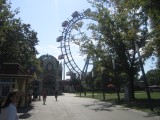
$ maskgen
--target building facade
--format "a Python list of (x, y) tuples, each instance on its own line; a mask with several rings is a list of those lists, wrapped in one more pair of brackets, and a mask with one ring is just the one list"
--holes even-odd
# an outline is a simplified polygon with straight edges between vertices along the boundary
[(9, 92), (10, 91), (13, 89), (18, 89), (21, 93), (22, 95), (19, 102), (18, 107), (25, 107), (29, 105), (28, 95), (29, 91), (29, 85), (28, 87), (30, 80), (35, 79), (31, 76), (26, 74), (24, 70), (20, 64), (16, 63), (3, 63), (1, 68), (0, 71), (0, 106), (1, 106), (4, 99), (5, 99)]
[(54, 56), (46, 54), (47, 55), (43, 55), (39, 57), (39, 58), (41, 62), (41, 67), (43, 68), (43, 72), (39, 78), (40, 78), (40, 90), (46, 90), (48, 95), (54, 95), (54, 91), (57, 89), (60, 93), (61, 89), (61, 85), (62, 75), (62, 66), (59, 62)]

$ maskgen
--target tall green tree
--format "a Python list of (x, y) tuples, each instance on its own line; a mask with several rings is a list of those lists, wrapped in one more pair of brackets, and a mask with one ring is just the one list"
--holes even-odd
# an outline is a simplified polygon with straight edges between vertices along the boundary
[(1, 63), (6, 62), (16, 62), (20, 64), (25, 68), (30, 64), (34, 64), (34, 63), (38, 65), (38, 59), (36, 58), (36, 54), (38, 54), (38, 53), (35, 47), (38, 43), (37, 33), (33, 30), (32, 30), (30, 25), (28, 24), (22, 23), (21, 19), (14, 17), (20, 12), (16, 9), (15, 11), (11, 11), (11, 3), (10, 3), (6, 1), (0, 1), (0, 42), (0, 61)]
[[(140, 46), (141, 47), (145, 45), (146, 39), (146, 35), (148, 32), (147, 23), (146, 25), (147, 18), (145, 12), (141, 9), (137, 8), (135, 3), (132, 1), (125, 3), (125, 0), (123, 1), (111, 0), (89, 0), (90, 3), (96, 8), (97, 16), (96, 15), (99, 24), (98, 27), (98, 31), (101, 35), (101, 39), (99, 39), (100, 43), (105, 45), (104, 46), (106, 47), (102, 47), (101, 51), (105, 51), (100, 53), (107, 53), (115, 57), (116, 63), (119, 69), (119, 73), (127, 74), (127, 84), (129, 91), (129, 100), (133, 100), (134, 98), (134, 76), (138, 73), (139, 69), (138, 61), (136, 55), (136, 43), (138, 42)], [(132, 10), (127, 7), (131, 4), (133, 5)], [(108, 52), (106, 52), (107, 49)]]
[[(143, 49), (144, 55), (143, 57), (148, 58), (151, 56), (156, 56), (158, 58), (157, 67), (160, 68), (160, 46), (159, 48), (160, 44), (160, 24), (159, 26), (160, 20), (160, 1), (158, 0), (133, 0), (127, 1), (129, 0), (122, 0), (125, 2), (122, 4), (125, 4), (125, 9), (126, 7), (129, 11), (130, 10), (134, 8), (138, 9), (142, 9), (148, 18), (148, 24), (150, 33), (148, 35), (148, 39), (146, 43), (147, 43)], [(117, 0), (111, 0), (115, 2), (116, 2), (116, 6), (119, 6), (121, 1)]]

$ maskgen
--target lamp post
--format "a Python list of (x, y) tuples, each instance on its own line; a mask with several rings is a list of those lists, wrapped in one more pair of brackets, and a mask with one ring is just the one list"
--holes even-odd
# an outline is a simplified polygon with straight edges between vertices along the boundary
[(137, 43), (136, 45), (136, 49), (138, 56), (139, 61), (142, 73), (144, 82), (145, 83), (146, 93), (147, 91), (148, 102), (150, 106), (151, 111), (153, 111), (153, 106), (152, 105), (151, 98), (149, 90), (147, 81), (144, 69), (141, 57), (139, 50), (139, 47)]
[(117, 79), (116, 71), (115, 58), (113, 56), (112, 58), (113, 70), (114, 74), (114, 78), (116, 82), (116, 89), (117, 93), (118, 101), (120, 101), (119, 88), (119, 83)]
[(101, 67), (101, 74), (103, 85), (103, 100), (105, 100), (105, 78), (106, 80), (105, 76), (106, 77), (104, 72), (105, 68), (106, 67)]
[(94, 71), (92, 71), (92, 98), (94, 98)]
[(80, 98), (81, 96), (82, 88), (81, 87), (82, 75), (82, 74), (79, 75), (80, 81)]

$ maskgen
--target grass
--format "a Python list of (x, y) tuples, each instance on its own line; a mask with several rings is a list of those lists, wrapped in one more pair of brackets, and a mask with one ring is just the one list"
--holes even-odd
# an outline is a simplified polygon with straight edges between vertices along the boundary
[[(124, 93), (120, 93), (120, 96), (121, 100), (119, 101), (118, 102), (117, 95), (116, 93), (106, 93), (105, 96), (105, 100), (106, 102), (110, 102), (114, 104), (120, 105), (131, 108), (135, 109), (149, 113), (156, 114), (156, 115), (160, 115), (160, 93), (158, 92), (156, 92), (150, 93), (152, 100), (152, 102), (151, 102), (154, 109), (154, 112), (151, 111), (149, 104), (147, 95), (145, 91), (135, 91), (135, 100), (131, 102), (129, 102), (125, 101), (124, 97)], [(103, 94), (100, 92), (95, 92), (94, 95), (94, 99), (103, 100)], [(86, 95), (86, 97), (84, 93), (81, 93), (81, 98), (82, 97), (92, 98), (92, 94), (91, 92), (87, 92)], [(80, 93), (76, 93), (77, 97), (78, 95), (79, 97)]]

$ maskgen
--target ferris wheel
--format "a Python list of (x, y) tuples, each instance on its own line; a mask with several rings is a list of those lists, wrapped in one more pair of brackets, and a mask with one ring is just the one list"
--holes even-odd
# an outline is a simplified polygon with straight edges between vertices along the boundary
[(75, 44), (77, 43), (73, 40), (72, 36), (74, 33), (73, 34), (73, 29), (75, 29), (75, 27), (78, 22), (83, 20), (86, 19), (94, 20), (93, 16), (94, 12), (90, 12), (92, 11), (90, 9), (86, 9), (84, 12), (80, 13), (77, 11), (73, 12), (72, 17), (73, 18), (69, 19), (68, 20), (63, 22), (62, 25), (63, 28), (62, 35), (57, 38), (57, 42), (60, 42), (61, 55), (58, 56), (58, 58), (59, 60), (64, 59), (64, 63), (67, 67), (69, 70), (70, 71), (66, 73), (69, 75), (73, 74), (71, 73), (76, 73), (76, 74), (85, 76), (87, 72), (88, 67), (90, 63), (90, 59), (91, 60), (89, 55), (86, 55), (85, 62), (83, 68), (80, 68), (78, 64), (80, 63), (76, 63), (75, 59), (72, 53), (71, 46), (71, 44), (75, 43)]

